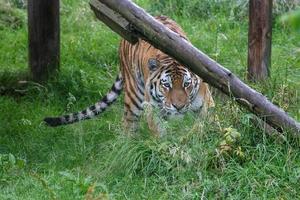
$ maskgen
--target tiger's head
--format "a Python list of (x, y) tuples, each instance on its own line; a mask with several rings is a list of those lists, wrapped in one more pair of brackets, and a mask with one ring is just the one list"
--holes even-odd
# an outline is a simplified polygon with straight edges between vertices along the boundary
[(150, 73), (149, 77), (146, 83), (147, 90), (149, 93), (150, 103), (159, 107), (164, 115), (180, 115), (184, 113), (189, 110), (195, 111), (199, 111), (204, 105), (206, 100), (212, 101), (207, 84), (202, 81), (198, 76), (182, 65), (170, 57), (162, 61), (152, 58), (148, 59), (148, 65)]

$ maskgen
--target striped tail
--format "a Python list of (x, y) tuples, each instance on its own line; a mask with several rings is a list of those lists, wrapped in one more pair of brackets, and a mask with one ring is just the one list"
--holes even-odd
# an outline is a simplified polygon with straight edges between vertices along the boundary
[(117, 98), (120, 94), (123, 88), (123, 81), (121, 73), (120, 72), (117, 78), (111, 89), (100, 101), (84, 110), (83, 111), (69, 114), (58, 117), (47, 117), (43, 119), (46, 123), (46, 124), (53, 127), (63, 125), (69, 124), (83, 120), (88, 119), (90, 119), (101, 113), (105, 111), (105, 109), (113, 103)]

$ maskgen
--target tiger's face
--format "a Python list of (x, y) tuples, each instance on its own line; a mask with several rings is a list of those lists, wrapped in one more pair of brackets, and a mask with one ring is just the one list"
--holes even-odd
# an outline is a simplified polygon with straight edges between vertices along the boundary
[(185, 67), (176, 62), (161, 63), (156, 60), (149, 59), (150, 74), (148, 82), (148, 88), (150, 99), (150, 103), (153, 105), (158, 106), (164, 115), (179, 115), (184, 113), (189, 110), (194, 110), (196, 105), (200, 110), (202, 103), (202, 99), (197, 98), (201, 79)]

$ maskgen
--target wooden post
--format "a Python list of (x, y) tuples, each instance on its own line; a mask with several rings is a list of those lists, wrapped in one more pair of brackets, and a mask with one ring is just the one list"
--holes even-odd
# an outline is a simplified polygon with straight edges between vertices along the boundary
[(248, 79), (253, 81), (257, 81), (266, 79), (270, 74), (270, 66), (271, 48), (272, 22), (272, 0), (249, 0), (249, 21), (248, 44)]
[(29, 64), (33, 80), (38, 81), (45, 81), (53, 74), (57, 71), (59, 67), (60, 53), (60, 44), (59, 11), (59, 0), (28, 0), (28, 18), (29, 58)]

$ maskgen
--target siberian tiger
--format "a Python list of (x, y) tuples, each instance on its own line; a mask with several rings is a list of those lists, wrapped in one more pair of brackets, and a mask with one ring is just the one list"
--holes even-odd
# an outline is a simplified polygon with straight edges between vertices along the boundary
[[(144, 40), (141, 39), (134, 45), (122, 39), (119, 49), (120, 65), (120, 72), (110, 91), (98, 102), (82, 111), (57, 117), (48, 117), (43, 120), (50, 126), (56, 126), (73, 123), (79, 121), (92, 118), (102, 112), (117, 99), (123, 88), (125, 92), (124, 104), (125, 108), (124, 119), (126, 127), (132, 127), (135, 125), (142, 113), (144, 104), (147, 104), (159, 109), (162, 116), (179, 115), (183, 114), (188, 111), (198, 111), (201, 113), (206, 113), (208, 108), (214, 106), (214, 102), (207, 84), (202, 81), (197, 75), (171, 57), (162, 52)], [(172, 20), (164, 16), (159, 16), (155, 18), (171, 30), (187, 40), (187, 38), (181, 27)], [(151, 126), (151, 119), (147, 119), (150, 127)]]

